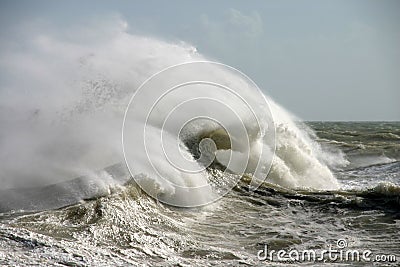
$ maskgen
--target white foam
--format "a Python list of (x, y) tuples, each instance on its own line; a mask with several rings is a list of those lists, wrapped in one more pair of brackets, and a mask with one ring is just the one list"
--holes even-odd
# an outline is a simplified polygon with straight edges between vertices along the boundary
[[(0, 137), (0, 159), (2, 166), (0, 170), (0, 182), (4, 188), (33, 184), (43, 185), (73, 178), (84, 174), (91, 170), (97, 170), (123, 160), (120, 136), (123, 116), (128, 101), (135, 88), (151, 75), (171, 65), (205, 58), (190, 45), (169, 43), (152, 38), (137, 36), (128, 33), (125, 26), (107, 28), (106, 32), (94, 36), (95, 40), (83, 40), (79, 34), (63, 39), (59, 33), (41, 32), (27, 36), (24, 45), (27, 49), (22, 51), (4, 50), (0, 52), (1, 68), (7, 69), (10, 78), (1, 82), (0, 99)], [(338, 189), (338, 182), (324, 161), (325, 154), (306, 132), (297, 127), (292, 116), (269, 98), (276, 127), (276, 151), (271, 172), (268, 177), (268, 181), (290, 188), (307, 187), (322, 189)], [(191, 184), (202, 185), (207, 181), (207, 172), (200, 173), (195, 179), (179, 172), (161, 156), (154, 161), (162, 171), (179, 185)], [(140, 163), (145, 155), (137, 153), (138, 170), (136, 174), (148, 180), (148, 185), (163, 194), (173, 195), (177, 193), (157, 180), (152, 167)], [(251, 161), (257, 159), (260, 153), (272, 154), (274, 148), (261, 146), (263, 132), (255, 132), (250, 135), (251, 148), (249, 165), (246, 172), (254, 172), (257, 164)], [(199, 127), (192, 134), (199, 134), (205, 130), (215, 130), (215, 125), (210, 124)], [(160, 124), (155, 123), (152, 134), (156, 136), (160, 130)], [(221, 150), (218, 157), (222, 163), (226, 157)], [(176, 138), (171, 137), (171, 147), (177, 143)], [(159, 152), (154, 143), (154, 155)], [(250, 119), (246, 128), (252, 129)], [(187, 95), (179, 95), (182, 101)], [(127, 25), (118, 21), (116, 25)], [(238, 107), (237, 112), (245, 112)], [(193, 198), (205, 196), (194, 195)], [(183, 198), (191, 198), (188, 194)]]

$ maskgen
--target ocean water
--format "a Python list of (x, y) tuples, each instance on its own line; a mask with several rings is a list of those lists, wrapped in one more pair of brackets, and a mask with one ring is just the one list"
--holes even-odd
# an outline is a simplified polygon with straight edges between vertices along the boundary
[[(119, 178), (123, 183), (107, 185), (100, 190), (82, 178), (63, 183), (61, 187), (49, 186), (35, 189), (5, 190), (1, 191), (0, 238), (0, 264), (14, 266), (48, 265), (60, 266), (191, 266), (284, 265), (289, 262), (261, 261), (256, 254), (267, 245), (270, 250), (299, 250), (313, 249), (320, 251), (342, 239), (346, 241), (349, 249), (370, 250), (375, 254), (396, 255), (397, 262), (387, 263), (396, 266), (400, 258), (400, 152), (400, 122), (309, 122), (298, 126), (320, 145), (320, 149), (327, 151), (343, 162), (329, 167), (338, 183), (338, 188), (329, 190), (306, 187), (287, 187), (276, 184), (276, 177), (269, 178), (255, 191), (249, 190), (250, 177), (244, 176), (226, 196), (207, 206), (196, 208), (179, 208), (166, 205), (150, 197), (139, 188), (123, 167), (116, 165), (105, 170), (115, 179)], [(209, 168), (209, 173), (218, 178), (224, 174), (217, 168)], [(351, 263), (326, 259), (327, 264), (338, 265)], [(313, 265), (313, 261), (303, 261), (296, 264)], [(365, 265), (365, 262), (351, 261), (353, 265)], [(16, 199), (31, 199), (30, 203)], [(326, 155), (325, 162), (333, 160)]]
[[(399, 256), (400, 122), (302, 122), (268, 97), (268, 87), (261, 90), (243, 73), (220, 64), (211, 63), (192, 46), (184, 43), (170, 43), (153, 38), (134, 35), (128, 32), (126, 23), (120, 23), (86, 39), (86, 32), (46, 33), (25, 37), (20, 50), (0, 51), (7, 75), (0, 83), (0, 266), (187, 266), (286, 265), (290, 262), (278, 262), (276, 256), (265, 260), (261, 256), (264, 250), (304, 251), (312, 249), (320, 253), (330, 247), (369, 250), (374, 255)], [(333, 265), (350, 263), (346, 261), (335, 261), (325, 256), (318, 263), (324, 260)], [(219, 190), (227, 194), (214, 202)], [(305, 260), (296, 264), (312, 265), (313, 261)], [(160, 180), (160, 172), (170, 183)], [(187, 170), (198, 170), (193, 176)], [(351, 264), (366, 264), (353, 260)], [(396, 266), (399, 262), (385, 262)]]

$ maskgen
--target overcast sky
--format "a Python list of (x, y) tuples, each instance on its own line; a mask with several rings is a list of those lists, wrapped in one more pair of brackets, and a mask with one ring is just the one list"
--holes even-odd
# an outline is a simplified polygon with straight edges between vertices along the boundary
[(0, 33), (3, 38), (14, 38), (13, 29), (19, 25), (29, 25), (29, 21), (45, 21), (56, 28), (64, 29), (116, 15), (128, 23), (128, 31), (135, 34), (146, 35), (173, 42), (185, 41), (196, 47), (199, 52), (210, 58), (236, 67), (252, 78), (264, 92), (302, 119), (309, 120), (400, 120), (400, 1), (377, 0), (309, 1), (145, 1), (4, 1), (0, 1)]

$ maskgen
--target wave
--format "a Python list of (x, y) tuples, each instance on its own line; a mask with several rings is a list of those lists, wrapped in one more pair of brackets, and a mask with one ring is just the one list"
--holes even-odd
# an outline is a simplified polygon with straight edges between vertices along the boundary
[(370, 155), (366, 154), (368, 155), (358, 155), (349, 157), (350, 162), (351, 162), (346, 168), (346, 170), (356, 170), (368, 168), (376, 166), (389, 164), (398, 162), (397, 161), (397, 160), (386, 156), (384, 155)]
[(56, 209), (75, 204), (82, 200), (97, 198), (110, 195), (117, 191), (126, 183), (129, 178), (129, 173), (124, 164), (116, 164), (99, 171), (93, 172), (91, 174), (62, 182), (56, 183), (50, 185), (31, 187), (17, 187), (10, 189), (0, 189), (0, 212), (15, 211), (38, 211), (52, 209)]
[[(288, 202), (294, 205), (300, 205), (299, 202), (303, 205), (315, 207), (319, 211), (330, 209), (343, 210), (378, 210), (387, 213), (400, 215), (400, 185), (389, 182), (381, 182), (374, 186), (360, 189), (318, 190), (292, 190), (272, 184), (266, 183), (255, 191), (256, 198), (247, 198), (250, 202), (262, 205), (266, 204), (279, 207), (288, 205)], [(246, 187), (242, 185), (236, 190), (242, 194), (248, 194)]]
[[(25, 51), (1, 51), (1, 67), (8, 69), (9, 77), (19, 77), (24, 74), (24, 79), (10, 79), (2, 81), (0, 93), (0, 123), (1, 127), (0, 158), (1, 163), (0, 180), (4, 189), (16, 190), (20, 188), (41, 188), (62, 183), (71, 194), (85, 190), (67, 186), (65, 182), (81, 176), (91, 177), (90, 181), (98, 187), (115, 183), (115, 179), (106, 171), (101, 175), (94, 171), (124, 161), (121, 145), (121, 126), (127, 105), (135, 89), (150, 76), (171, 65), (206, 60), (193, 46), (183, 43), (169, 43), (156, 39), (128, 34), (125, 23), (117, 22), (118, 27), (111, 27), (97, 36), (97, 40), (86, 41), (69, 35), (69, 39), (61, 39), (59, 34), (41, 32), (26, 38)], [(222, 168), (234, 174), (236, 166), (245, 164), (245, 173), (281, 186), (292, 188), (338, 189), (340, 185), (329, 167), (346, 162), (340, 153), (331, 153), (322, 149), (320, 145), (313, 140), (312, 131), (304, 125), (295, 124), (295, 118), (266, 95), (269, 105), (262, 104), (252, 85), (244, 84), (242, 77), (220, 70), (216, 75), (232, 87), (242, 88), (240, 94), (251, 102), (262, 125), (257, 128), (247, 112), (233, 99), (219, 91), (210, 91), (208, 96), (224, 100), (236, 113), (243, 115), (241, 122), (246, 129), (250, 148), (248, 161), (243, 163), (242, 140), (231, 139), (229, 143), (223, 135), (224, 128), (215, 123), (196, 121), (183, 131), (183, 136), (167, 129), (163, 141), (172, 152), (179, 145), (181, 155), (191, 160), (190, 166), (203, 166), (206, 159), (197, 157), (202, 145), (207, 149), (207, 140), (211, 139), (216, 146), (217, 157), (213, 162), (212, 168)], [(161, 183), (155, 168), (174, 183), (180, 185), (202, 186), (212, 179), (209, 168), (192, 176), (169, 163), (164, 156), (159, 154), (160, 136), (165, 131), (161, 127), (166, 111), (178, 102), (182, 103), (186, 98), (198, 96), (192, 91), (175, 95), (166, 101), (162, 107), (156, 111), (147, 133), (150, 143), (150, 152), (154, 157), (153, 167), (148, 164), (146, 154), (138, 148), (143, 140), (139, 138), (131, 144), (130, 150), (135, 167), (132, 174), (148, 190), (169, 199), (183, 199), (191, 205), (199, 202), (196, 198), (208, 198), (212, 190), (200, 191), (196, 193), (174, 189), (167, 183)], [(273, 124), (275, 128), (275, 148), (265, 138), (265, 129)], [(270, 173), (268, 166), (258, 166), (260, 155), (271, 157), (274, 151)], [(189, 70), (176, 78), (195, 77), (199, 74)], [(138, 116), (149, 103), (140, 103), (133, 117)], [(76, 194), (76, 199), (97, 193)], [(240, 124), (227, 124), (238, 132)], [(198, 110), (207, 111), (209, 107), (199, 105)], [(272, 112), (273, 122), (266, 115), (268, 110)], [(216, 110), (222, 110), (222, 104), (215, 106)], [(88, 188), (79, 181), (79, 187)], [(139, 124), (132, 123), (132, 129)], [(123, 174), (125, 181), (130, 178)]]

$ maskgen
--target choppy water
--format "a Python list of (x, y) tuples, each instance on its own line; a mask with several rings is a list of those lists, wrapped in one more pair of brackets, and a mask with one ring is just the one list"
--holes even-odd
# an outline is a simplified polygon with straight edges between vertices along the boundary
[[(270, 250), (312, 249), (321, 250), (336, 244), (337, 239), (346, 239), (349, 248), (362, 250), (369, 249), (376, 254), (397, 255), (397, 261), (390, 264), (397, 265), (400, 259), (400, 123), (367, 122), (363, 123), (343, 122), (311, 122), (307, 124), (317, 133), (314, 137), (324, 149), (333, 151), (342, 150), (348, 163), (330, 166), (340, 185), (340, 189), (333, 191), (320, 191), (303, 188), (297, 190), (284, 188), (274, 184), (269, 180), (254, 192), (248, 190), (249, 178), (244, 177), (234, 189), (223, 198), (213, 204), (200, 208), (187, 209), (170, 207), (159, 203), (142, 192), (131, 179), (123, 185), (108, 185), (102, 190), (91, 189), (90, 183), (83, 179), (64, 184), (63, 191), (56, 187), (47, 187), (36, 190), (13, 192), (5, 190), (1, 191), (0, 238), (0, 265), (23, 266), (35, 265), (74, 266), (129, 266), (150, 265), (154, 266), (177, 265), (185, 266), (276, 265), (274, 261), (259, 261), (256, 253), (267, 244)], [(128, 174), (115, 167), (108, 170), (114, 178), (128, 179)], [(223, 179), (218, 170), (210, 170), (214, 177)], [(83, 187), (88, 189), (78, 194), (75, 189)], [(90, 195), (91, 199), (76, 201)], [(297, 264), (313, 265), (311, 261)], [(58, 207), (66, 203), (73, 204), (65, 207)], [(344, 261), (330, 264), (349, 264)], [(40, 207), (45, 210), (34, 211)]]

